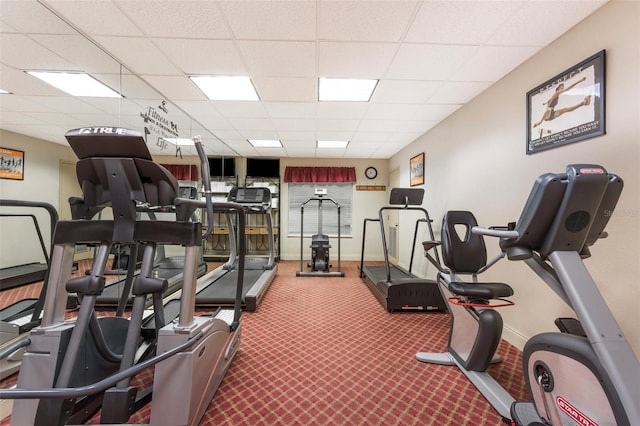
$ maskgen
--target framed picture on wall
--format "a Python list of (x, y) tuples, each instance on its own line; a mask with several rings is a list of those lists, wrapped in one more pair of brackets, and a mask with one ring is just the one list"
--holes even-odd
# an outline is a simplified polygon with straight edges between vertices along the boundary
[(420, 153), (410, 159), (410, 185), (413, 186), (424, 184), (424, 153)]
[(605, 51), (603, 50), (541, 84), (527, 93), (527, 130), (526, 153), (530, 154), (584, 140), (605, 134)]
[(5, 179), (20, 180), (24, 180), (24, 152), (22, 151), (0, 147), (0, 178)]

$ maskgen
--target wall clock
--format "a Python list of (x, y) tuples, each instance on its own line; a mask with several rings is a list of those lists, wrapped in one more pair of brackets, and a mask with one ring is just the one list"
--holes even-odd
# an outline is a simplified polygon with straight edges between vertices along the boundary
[(377, 176), (377, 169), (374, 167), (367, 167), (365, 171), (365, 176), (369, 179), (375, 179)]

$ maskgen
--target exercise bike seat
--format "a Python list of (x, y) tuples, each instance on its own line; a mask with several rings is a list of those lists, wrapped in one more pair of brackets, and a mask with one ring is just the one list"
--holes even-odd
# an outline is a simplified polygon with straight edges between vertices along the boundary
[[(487, 263), (486, 247), (482, 235), (472, 234), (471, 229), (477, 225), (477, 220), (471, 211), (448, 211), (443, 219), (442, 234), (442, 241), (441, 245), (444, 263), (454, 276), (458, 274), (467, 274), (476, 275), (481, 272)], [(449, 290), (455, 295), (465, 297), (485, 299), (498, 299), (514, 295), (513, 289), (508, 284), (499, 282), (468, 282), (452, 280), (448, 285)]]
[(514, 293), (512, 288), (508, 284), (496, 282), (488, 283), (449, 282), (448, 289), (455, 295), (465, 297), (485, 299), (497, 299), (512, 296)]

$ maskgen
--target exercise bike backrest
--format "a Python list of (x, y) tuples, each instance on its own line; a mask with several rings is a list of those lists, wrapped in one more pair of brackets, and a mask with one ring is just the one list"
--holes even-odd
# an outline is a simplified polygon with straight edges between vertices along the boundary
[(598, 239), (606, 236), (604, 230), (619, 198), (623, 185), (622, 179), (615, 175), (607, 173), (603, 167), (595, 165), (576, 164), (567, 166), (566, 174), (544, 174), (537, 179), (532, 189), (518, 221), (509, 228), (516, 232), (511, 236), (505, 236), (499, 232), (494, 236), (501, 236), (500, 245), (510, 260), (520, 260), (530, 258), (533, 252), (537, 252), (543, 259), (555, 251), (576, 251), (584, 258), (589, 256), (588, 247), (594, 244)]
[[(443, 218), (441, 247), (444, 265), (455, 273), (462, 273), (473, 274), (477, 273), (486, 266), (487, 258), (486, 248), (483, 237), (472, 233), (471, 229), (478, 224), (475, 217), (470, 211), (448, 211)], [(459, 231), (463, 231), (465, 235), (461, 238)]]

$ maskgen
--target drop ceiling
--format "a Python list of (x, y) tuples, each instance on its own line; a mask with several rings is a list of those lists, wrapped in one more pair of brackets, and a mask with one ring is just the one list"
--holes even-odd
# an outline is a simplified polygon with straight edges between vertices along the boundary
[[(553, 1), (541, 0), (519, 1), (291, 0), (179, 1), (159, 0), (0, 0), (0, 88), (12, 93), (0, 95), (0, 128), (65, 145), (64, 134), (69, 129), (96, 125), (130, 127), (141, 131), (147, 126), (147, 142), (153, 154), (174, 154), (175, 147), (162, 142), (162, 119), (175, 125), (180, 137), (202, 136), (208, 155), (388, 159), (603, 5), (607, 0)], [(25, 70), (85, 71), (124, 95), (122, 99), (74, 98), (26, 74)], [(188, 77), (189, 75), (249, 75), (258, 93), (260, 101), (209, 101)], [(370, 102), (317, 102), (317, 90), (319, 77), (380, 79)], [(253, 148), (247, 139), (280, 139), (283, 148)], [(350, 140), (345, 149), (316, 149), (316, 140)], [(159, 115), (159, 122), (149, 121), (150, 110)], [(195, 154), (187, 147), (181, 147), (183, 154)]]

